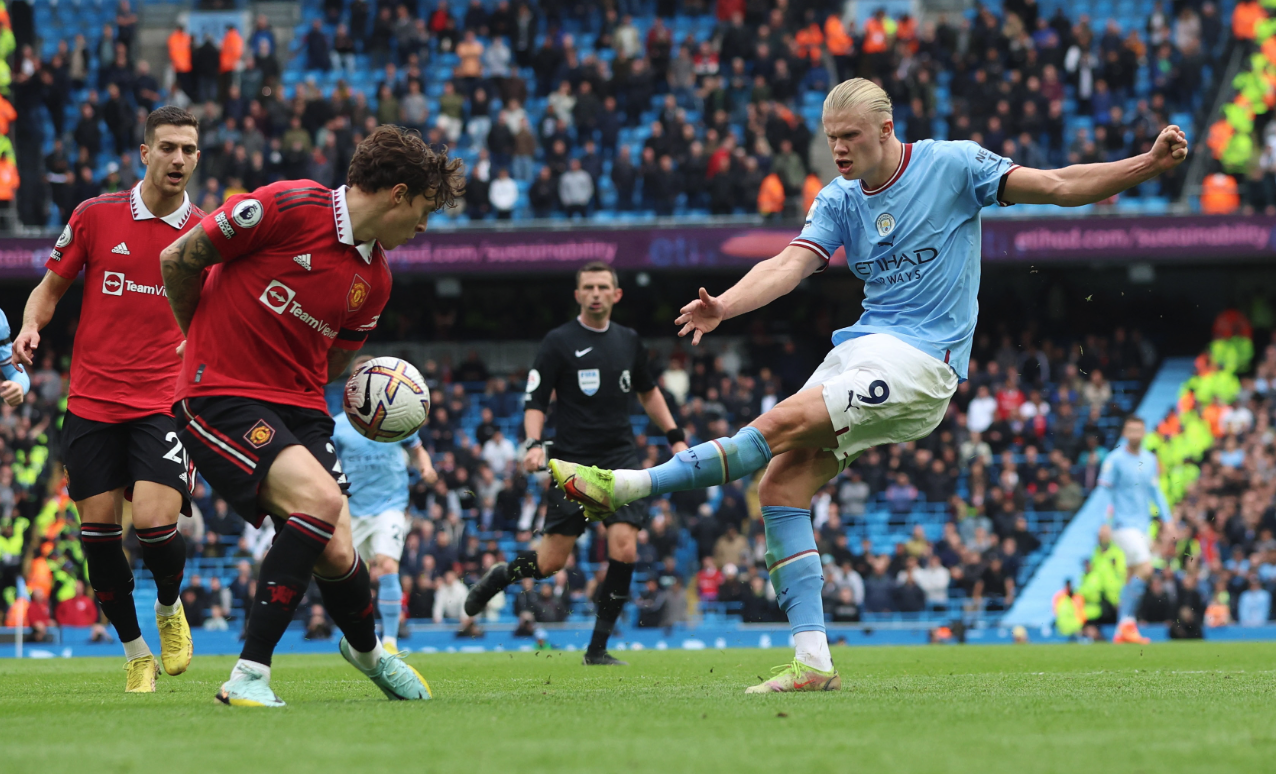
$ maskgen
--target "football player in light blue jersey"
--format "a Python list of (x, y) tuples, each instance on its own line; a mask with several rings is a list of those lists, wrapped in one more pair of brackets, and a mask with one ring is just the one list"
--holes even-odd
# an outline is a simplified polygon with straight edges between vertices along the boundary
[(30, 377), (25, 371), (18, 368), (13, 364), (13, 352), (12, 337), (10, 325), (4, 312), (0, 310), (0, 371), (4, 378), (0, 383), (0, 399), (11, 406), (20, 406), (30, 388)]
[(845, 248), (849, 270), (865, 282), (864, 310), (857, 323), (836, 333), (832, 350), (801, 391), (778, 404), (734, 436), (702, 443), (649, 470), (605, 470), (559, 461), (550, 464), (557, 486), (598, 516), (642, 497), (722, 484), (767, 467), (761, 489), (771, 580), (794, 633), (796, 659), (771, 679), (747, 690), (752, 693), (839, 689), (840, 681), (828, 650), (821, 597), (821, 567), (809, 510), (813, 495), (867, 447), (924, 438), (939, 424), (966, 368), (976, 321), (981, 249), (980, 211), (994, 204), (1032, 203), (1077, 206), (1100, 201), (1174, 168), (1187, 157), (1187, 138), (1176, 125), (1163, 128), (1149, 153), (1120, 161), (1047, 170), (1025, 169), (971, 142), (924, 141), (906, 146), (896, 138), (888, 94), (867, 79), (853, 79), (835, 86), (824, 102), (823, 127), (840, 175), (819, 194), (801, 234), (780, 254), (755, 266), (740, 282), (717, 298), (703, 289), (675, 321), (696, 344), (724, 320), (755, 310), (792, 291), (806, 277), (824, 271), (838, 248)]
[[(399, 443), (387, 443), (370, 440), (356, 431), (345, 414), (341, 411), (334, 419), (333, 441), (343, 469), (350, 481), (349, 495), (352, 535), (355, 548), (366, 563), (372, 580), (378, 583), (378, 610), (383, 626), (382, 647), (392, 654), (398, 652), (397, 643), (402, 601), (402, 587), (398, 572), (407, 532), (406, 513), (409, 483), (408, 470), (409, 458), (427, 484), (434, 484), (438, 476), (419, 438), (415, 435)], [(353, 363), (355, 369), (372, 357), (362, 356)]]
[(1122, 436), (1125, 442), (1105, 458), (1100, 469), (1098, 496), (1107, 498), (1108, 513), (1112, 516), (1112, 540), (1125, 554), (1128, 579), (1122, 591), (1118, 606), (1118, 627), (1113, 639), (1115, 643), (1145, 644), (1150, 641), (1137, 630), (1136, 615), (1152, 570), (1149, 531), (1151, 520), (1151, 506), (1155, 505), (1164, 529), (1172, 529), (1170, 506), (1159, 484), (1159, 461), (1154, 453), (1141, 447), (1146, 428), (1143, 419), (1132, 416), (1125, 420)]

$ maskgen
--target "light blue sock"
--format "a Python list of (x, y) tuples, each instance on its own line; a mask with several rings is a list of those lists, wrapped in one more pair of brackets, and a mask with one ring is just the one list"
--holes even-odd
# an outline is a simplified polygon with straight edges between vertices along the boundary
[(652, 495), (657, 495), (721, 485), (748, 475), (764, 467), (772, 457), (770, 448), (762, 434), (752, 427), (746, 427), (730, 438), (721, 438), (700, 444), (678, 454), (668, 461), (649, 470), (652, 484)]
[(383, 629), (383, 637), (397, 638), (400, 620), (402, 596), (402, 589), (399, 577), (395, 574), (387, 574), (381, 576), (379, 580), (378, 599), (378, 609)]
[(1132, 576), (1127, 582), (1120, 595), (1118, 607), (1118, 622), (1137, 618), (1138, 609), (1144, 594), (1146, 583), (1143, 579), (1137, 576)]
[(826, 632), (821, 594), (823, 587), (822, 564), (815, 540), (810, 510), (783, 506), (763, 506), (762, 511), (766, 532), (767, 551), (765, 559), (779, 605), (786, 612), (793, 634), (808, 631)]

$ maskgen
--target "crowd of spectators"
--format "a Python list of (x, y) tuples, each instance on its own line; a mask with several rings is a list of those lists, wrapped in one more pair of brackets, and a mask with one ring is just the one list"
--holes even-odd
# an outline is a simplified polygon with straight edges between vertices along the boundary
[(1176, 530), (1157, 541), (1158, 577), (1149, 587), (1140, 610), (1140, 618), (1150, 623), (1179, 623), (1187, 606), (1195, 625), (1217, 626), (1233, 622), (1246, 626), (1262, 625), (1276, 618), (1273, 598), (1276, 594), (1276, 337), (1259, 353), (1253, 372), (1241, 376), (1236, 394), (1201, 407), (1202, 416), (1216, 441), (1199, 465), (1199, 472), (1175, 507)]
[[(1116, 331), (1111, 338), (1095, 336), (1073, 346), (1017, 346), (1011, 337), (978, 336), (968, 382), (963, 383), (941, 428), (922, 442), (870, 450), (814, 499), (813, 513), (827, 575), (827, 611), (834, 620), (859, 620), (863, 614), (959, 609), (961, 596), (994, 610), (1012, 600), (1020, 567), (1041, 543), (1027, 523), (1033, 512), (1074, 510), (1085, 496), (1111, 435), (1101, 421), (1114, 395), (1104, 372), (1125, 380), (1146, 378), (1157, 356), (1137, 332)], [(522, 474), (516, 444), (521, 438), (521, 374), (493, 375), (475, 352), (458, 363), (427, 361), (420, 368), (432, 387), (432, 415), (421, 435), (441, 477), (432, 488), (414, 479), (409, 510), (412, 523), (401, 562), (406, 618), (457, 621), (465, 592), (491, 563), (507, 559), (532, 541), (544, 515), (543, 481)], [(637, 625), (668, 626), (702, 613), (732, 615), (751, 622), (782, 620), (764, 566), (765, 543), (754, 481), (745, 480), (711, 490), (680, 493), (651, 502), (652, 519), (638, 541)], [(49, 356), (32, 378), (35, 386), (21, 410), (0, 409), (0, 434), (5, 462), (0, 468), (0, 553), (4, 554), (6, 604), (14, 604), (13, 584), (26, 561), (28, 586), (40, 595), (30, 608), (78, 599), (83, 572), (74, 513), (62, 490), (60, 467), (48, 457), (55, 441), (64, 379)], [(678, 349), (652, 367), (692, 442), (730, 434), (792, 392), (788, 344), (692, 356)], [(239, 618), (255, 591), (255, 570), (274, 537), (270, 522), (254, 530), (201, 480), (196, 485), (193, 514), (178, 521), (191, 557), (183, 596), (192, 625), (220, 629)], [(529, 637), (538, 625), (588, 613), (606, 568), (606, 541), (598, 530), (588, 532), (565, 569), (539, 586), (515, 588), (495, 600), (483, 620), (516, 617)], [(901, 529), (930, 502), (943, 535), (933, 540), (919, 524), (897, 546), (849, 539), (874, 511), (887, 511)], [(666, 449), (655, 431), (638, 436), (646, 467), (663, 461)], [(298, 614), (316, 637), (329, 628), (315, 597)], [(130, 529), (124, 546), (137, 556), (136, 538)], [(482, 621), (465, 623), (472, 634)]]
[[(136, 58), (136, 16), (122, 0), (114, 25), (19, 50), (11, 88), (18, 120), (37, 141), (51, 126), (52, 152), (27, 148), (20, 211), (23, 222), (43, 226), (54, 203), (61, 221), (84, 198), (132, 185), (140, 172), (136, 151), (145, 112), (161, 102), (191, 107), (204, 125), (197, 202), (208, 209), (234, 193), (282, 178), (310, 178), (330, 187), (342, 184), (353, 148), (372, 127), (388, 121), (417, 128), (431, 141), (456, 148), (468, 162), (469, 190), (463, 206), (468, 219), (587, 214), (598, 211), (792, 213), (821, 186), (811, 158), (813, 134), (819, 142), (819, 98), (836, 79), (860, 75), (878, 80), (895, 101), (898, 132), (907, 142), (928, 138), (969, 139), (1033, 167), (1121, 158), (1146, 149), (1173, 112), (1194, 109), (1220, 47), (1221, 29), (1215, 3), (1176, 4), (1173, 15), (1159, 4), (1142, 29), (1066, 14), (1060, 5), (1048, 19), (1033, 1), (1006, 2), (1000, 16), (987, 7), (968, 17), (890, 18), (881, 10), (860, 28), (832, 2), (755, 2), (681, 3), (681, 20), (713, 20), (675, 39), (672, 4), (655, 3), (656, 16), (623, 14), (610, 4), (438, 3), (332, 0), (288, 49), (263, 15), (248, 29), (195, 39), (179, 25), (168, 38), (169, 62), (153, 63)], [(1160, 194), (1177, 195), (1181, 180), (1162, 175)], [(287, 72), (304, 72), (303, 83), (285, 85)], [(1069, 117), (1085, 118), (1070, 132)]]
[[(1204, 638), (1209, 628), (1229, 625), (1260, 626), (1276, 619), (1276, 431), (1276, 335), (1254, 361), (1250, 326), (1243, 316), (1226, 312), (1240, 322), (1244, 334), (1219, 339), (1197, 361), (1197, 372), (1184, 386), (1177, 404), (1144, 440), (1144, 447), (1158, 454), (1162, 485), (1173, 508), (1167, 527), (1154, 522), (1152, 536), (1153, 574), (1136, 612), (1141, 624), (1167, 627), (1170, 638)], [(1126, 562), (1120, 548), (1112, 542), (1110, 527), (1102, 527), (1094, 553), (1086, 563), (1078, 587), (1069, 587), (1055, 597), (1056, 627), (1064, 634), (1100, 639), (1099, 625), (1116, 623), (1116, 609), (1126, 578)]]
[[(964, 383), (943, 426), (927, 440), (868, 452), (814, 499), (814, 518), (826, 564), (830, 615), (859, 618), (860, 612), (884, 613), (945, 609), (955, 596), (995, 610), (1012, 601), (1020, 567), (1042, 543), (1029, 527), (1026, 513), (1076, 510), (1093, 481), (1111, 435), (1103, 421), (1114, 394), (1103, 370), (1123, 379), (1145, 378), (1156, 356), (1139, 334), (1122, 331), (1067, 348), (1050, 343), (1021, 350), (1009, 336), (996, 344), (988, 335), (979, 337), (969, 383)], [(518, 470), (515, 446), (521, 427), (520, 396), (472, 355), (455, 367), (427, 361), (421, 369), (434, 386), (432, 417), (422, 436), (442, 477), (433, 488), (414, 485), (411, 509), (414, 522), (401, 563), (409, 616), (439, 620), (459, 617), (460, 589), (476, 581), (486, 567), (531, 541), (545, 513), (538, 480), (530, 480)], [(765, 543), (754, 484), (740, 480), (708, 492), (684, 492), (652, 502), (652, 522), (638, 537), (639, 625), (667, 625), (686, 618), (699, 600), (706, 610), (739, 615), (745, 622), (781, 620), (764, 564)], [(791, 392), (778, 372), (786, 362), (782, 346), (776, 352), (732, 352), (693, 358), (678, 350), (656, 368), (659, 381), (692, 441), (730, 434)], [(513, 589), (513, 613), (532, 625), (563, 620), (570, 611), (586, 613), (605, 567), (605, 540), (591, 534), (565, 570), (541, 588)], [(920, 525), (899, 545), (851, 544), (847, 528), (864, 524), (866, 511), (885, 508), (902, 524), (926, 502), (938, 504), (937, 523), (949, 522), (939, 540), (929, 540)], [(640, 436), (647, 467), (663, 460), (664, 446)], [(240, 542), (243, 554), (268, 542), (252, 535)], [(492, 603), (492, 617), (507, 607), (503, 598)], [(981, 402), (996, 404), (981, 416)]]

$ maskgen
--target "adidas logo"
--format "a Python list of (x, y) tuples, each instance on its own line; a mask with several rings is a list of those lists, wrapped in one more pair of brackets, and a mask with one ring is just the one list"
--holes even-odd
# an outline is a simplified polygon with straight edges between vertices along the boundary
[(302, 254), (294, 257), (293, 260), (308, 271), (311, 271), (311, 254)]
[(123, 242), (112, 248), (111, 252), (115, 254), (130, 255), (130, 252), (125, 243)]

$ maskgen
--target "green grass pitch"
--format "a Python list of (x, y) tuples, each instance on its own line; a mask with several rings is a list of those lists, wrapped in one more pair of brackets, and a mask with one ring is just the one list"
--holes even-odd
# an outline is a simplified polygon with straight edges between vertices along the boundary
[(390, 702), (337, 656), (281, 656), (275, 661), (273, 686), (289, 706), (281, 710), (237, 709), (216, 705), (212, 697), (234, 659), (197, 656), (187, 675), (162, 679), (154, 696), (124, 695), (122, 659), (0, 660), (0, 772), (63, 772), (348, 772), (682, 772), (1016, 772), (1276, 772), (1276, 644), (1203, 643), (1150, 645), (834, 648), (844, 683), (841, 693), (746, 696), (741, 691), (792, 651), (730, 650), (628, 652), (628, 668), (584, 668), (578, 652), (409, 655), (431, 684), (436, 698), (429, 702)]

